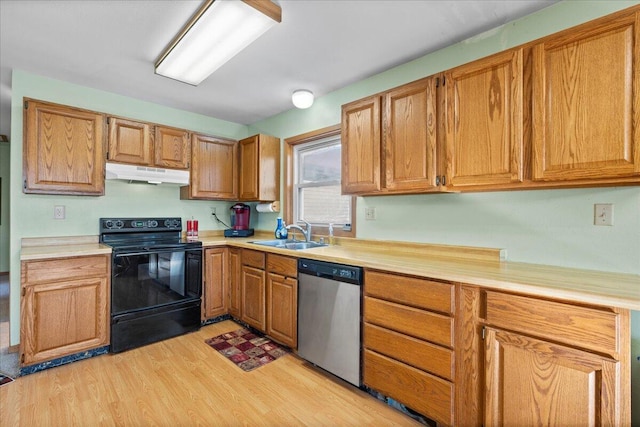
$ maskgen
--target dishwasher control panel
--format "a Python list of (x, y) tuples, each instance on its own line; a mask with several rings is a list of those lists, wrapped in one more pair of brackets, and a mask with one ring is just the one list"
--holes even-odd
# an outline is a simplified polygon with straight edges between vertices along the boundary
[(326, 262), (304, 259), (298, 259), (298, 274), (305, 274), (320, 277), (356, 284), (362, 284), (362, 268), (360, 267), (350, 266)]

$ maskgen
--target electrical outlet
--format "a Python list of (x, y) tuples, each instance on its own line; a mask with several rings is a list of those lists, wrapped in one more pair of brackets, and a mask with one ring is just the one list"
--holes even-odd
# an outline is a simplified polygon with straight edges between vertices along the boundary
[(54, 219), (65, 219), (65, 206), (61, 205), (57, 205), (59, 206), (54, 206), (54, 216), (53, 214)]
[(376, 218), (376, 208), (374, 207), (367, 207), (369, 208), (365, 208), (365, 219), (368, 220), (375, 220)]
[(594, 204), (594, 225), (605, 226), (613, 226), (613, 204)]

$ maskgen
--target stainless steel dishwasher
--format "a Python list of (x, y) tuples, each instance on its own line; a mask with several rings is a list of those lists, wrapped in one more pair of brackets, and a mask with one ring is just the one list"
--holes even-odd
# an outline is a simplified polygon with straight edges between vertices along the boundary
[(298, 259), (298, 356), (357, 386), (361, 386), (361, 322), (362, 268), (306, 259)]

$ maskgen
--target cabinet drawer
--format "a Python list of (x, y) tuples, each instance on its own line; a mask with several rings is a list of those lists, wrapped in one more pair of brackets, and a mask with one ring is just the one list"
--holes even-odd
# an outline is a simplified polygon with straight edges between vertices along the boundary
[(106, 276), (109, 274), (110, 262), (109, 264), (110, 256), (104, 255), (99, 255), (95, 256), (87, 256), (71, 258), (26, 261), (22, 262), (22, 281), (23, 285), (29, 285), (47, 282), (51, 282), (71, 278), (76, 279), (86, 277)]
[(453, 351), (412, 337), (366, 323), (364, 325), (364, 347), (405, 363), (417, 368), (427, 371), (445, 379), (452, 380), (454, 376), (453, 369)]
[(289, 257), (272, 254), (267, 254), (267, 269), (269, 272), (279, 274), (284, 276), (293, 277), (297, 277), (297, 259)]
[(410, 408), (438, 422), (438, 424), (453, 425), (454, 392), (452, 383), (369, 350), (364, 350), (364, 384), (404, 404)]
[(452, 313), (454, 309), (454, 299), (453, 297), (454, 287), (449, 283), (385, 273), (369, 271), (365, 271), (365, 295), (372, 296), (386, 300), (431, 310), (447, 313)]
[(453, 340), (453, 319), (446, 316), (369, 297), (364, 297), (364, 321), (421, 339), (451, 347)]
[(561, 303), (495, 292), (486, 292), (486, 320), (488, 324), (505, 329), (523, 332), (528, 334), (611, 355), (615, 357), (619, 350), (618, 346), (619, 326), (618, 314), (613, 312)]
[(265, 269), (265, 253), (263, 252), (256, 251), (244, 249), (242, 251), (242, 264), (245, 265), (261, 269)]

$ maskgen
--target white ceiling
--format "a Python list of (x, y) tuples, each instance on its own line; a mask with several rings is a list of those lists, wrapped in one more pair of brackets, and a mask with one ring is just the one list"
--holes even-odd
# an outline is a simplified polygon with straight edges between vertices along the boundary
[(275, 0), (282, 7), (282, 22), (223, 66), (196, 88), (154, 74), (154, 61), (203, 1), (126, 0), (0, 0), (0, 134), (10, 135), (11, 70), (16, 69), (238, 123), (249, 124), (291, 109), (290, 95), (294, 89), (305, 88), (320, 96), (548, 6), (558, 0), (452, 0)]

